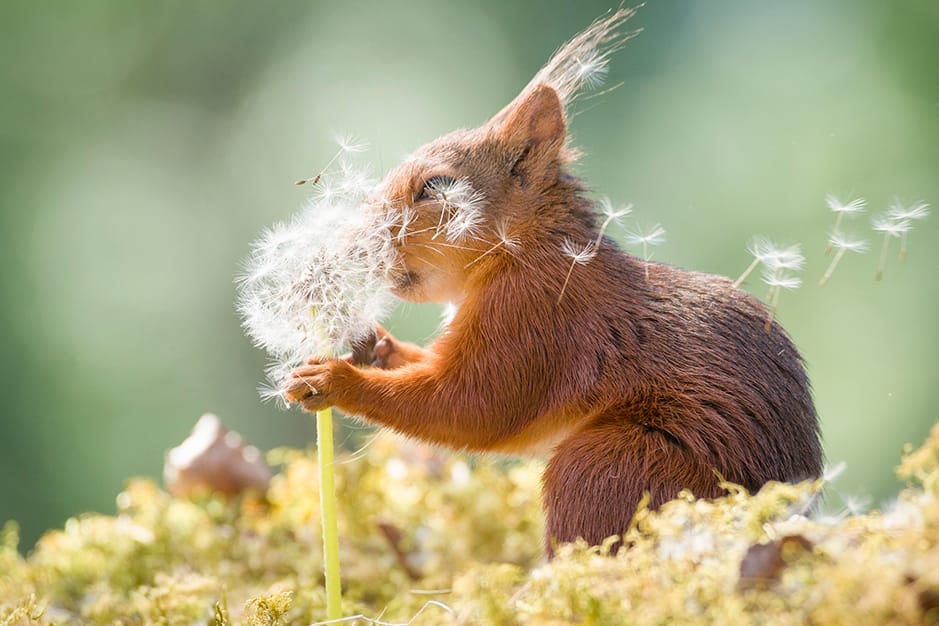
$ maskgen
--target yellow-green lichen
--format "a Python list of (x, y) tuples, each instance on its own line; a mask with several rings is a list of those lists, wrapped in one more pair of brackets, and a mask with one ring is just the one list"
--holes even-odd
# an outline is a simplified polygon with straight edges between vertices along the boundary
[[(907, 450), (897, 474), (909, 484), (888, 509), (868, 514), (826, 518), (805, 512), (820, 484), (771, 484), (753, 496), (733, 487), (724, 498), (708, 501), (683, 494), (656, 512), (640, 509), (624, 541), (628, 548), (616, 556), (582, 545), (559, 546), (556, 560), (545, 564), (542, 554), (542, 517), (539, 501), (541, 465), (469, 461), (381, 434), (359, 454), (336, 460), (345, 615), (393, 623), (434, 624), (641, 624), (690, 623), (741, 624), (919, 624), (939, 621), (939, 425), (921, 449)], [(17, 554), (17, 529), (9, 522), (0, 535), (0, 626), (51, 624), (309, 624), (325, 619), (316, 458), (306, 451), (278, 450), (270, 456), (284, 468), (274, 479), (264, 501), (246, 498), (231, 504), (210, 497), (194, 503), (171, 497), (149, 480), (133, 480), (117, 498), (117, 515), (85, 515), (44, 536), (26, 559)]]

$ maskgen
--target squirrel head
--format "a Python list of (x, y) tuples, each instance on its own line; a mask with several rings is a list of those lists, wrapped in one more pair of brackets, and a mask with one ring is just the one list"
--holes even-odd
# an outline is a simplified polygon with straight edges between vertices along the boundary
[(551, 191), (558, 183), (563, 164), (572, 159), (572, 152), (565, 148), (566, 125), (563, 107), (556, 91), (550, 85), (540, 84), (524, 93), (480, 128), (454, 131), (425, 145), (387, 175), (381, 186), (380, 204), (395, 216), (394, 240), (401, 263), (395, 293), (406, 300), (442, 302), (460, 300), (476, 276), (493, 271), (492, 263), (523, 248), (527, 233), (539, 212), (550, 205)]
[(620, 33), (619, 28), (635, 11), (622, 8), (600, 19), (561, 48), (513, 101), (479, 128), (458, 130), (431, 141), (387, 174), (371, 204), (390, 226), (400, 267), (395, 268), (395, 294), (404, 299), (419, 302), (456, 302), (513, 257), (533, 248), (557, 250), (555, 238), (579, 228), (590, 228), (595, 223), (590, 203), (578, 195), (583, 189), (577, 181), (563, 172), (564, 165), (576, 159), (578, 153), (567, 146), (567, 108), (582, 88), (594, 86), (605, 73), (608, 57), (636, 32)]

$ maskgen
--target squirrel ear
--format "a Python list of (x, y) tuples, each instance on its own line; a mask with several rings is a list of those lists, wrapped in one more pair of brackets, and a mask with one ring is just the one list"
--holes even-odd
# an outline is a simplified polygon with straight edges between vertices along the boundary
[(532, 165), (539, 164), (543, 167), (556, 165), (566, 138), (566, 125), (563, 106), (555, 89), (546, 84), (540, 84), (523, 93), (492, 119), (497, 126), (500, 137), (507, 144), (519, 150), (519, 156), (512, 169), (513, 173), (520, 173), (530, 169)]

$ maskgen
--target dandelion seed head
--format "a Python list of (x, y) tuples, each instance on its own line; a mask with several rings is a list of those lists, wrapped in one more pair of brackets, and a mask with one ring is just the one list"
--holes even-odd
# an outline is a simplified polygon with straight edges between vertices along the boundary
[(341, 190), (327, 178), (321, 178), (318, 184), (313, 189), (314, 198), (321, 200), (325, 202), (330, 202), (341, 195)]
[(339, 179), (336, 186), (341, 194), (348, 196), (352, 199), (357, 199), (367, 195), (375, 189), (376, 185), (376, 181), (370, 177), (366, 171), (342, 158), (339, 163), (340, 167)]
[(279, 398), (281, 385), (293, 369), (312, 356), (339, 353), (355, 340), (367, 335), (386, 312), (391, 301), (390, 286), (400, 265), (392, 235), (395, 218), (384, 210), (367, 210), (357, 174), (348, 168), (337, 185), (338, 191), (326, 198), (321, 195), (313, 199), (292, 219), (268, 228), (254, 244), (239, 281), (238, 309), (246, 332), (257, 346), (266, 350), (273, 359), (267, 371), (270, 387), (261, 390), (262, 397)]
[(836, 196), (831, 193), (825, 196), (825, 201), (831, 211), (844, 214), (857, 214), (862, 212), (866, 209), (867, 201), (863, 198), (856, 198), (844, 203)]

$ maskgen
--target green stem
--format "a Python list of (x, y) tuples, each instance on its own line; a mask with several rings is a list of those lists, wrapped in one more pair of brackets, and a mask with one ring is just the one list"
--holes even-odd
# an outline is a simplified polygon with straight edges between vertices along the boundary
[(339, 550), (334, 469), (334, 451), (332, 409), (328, 408), (317, 412), (316, 416), (320, 490), (321, 515), (324, 557), (324, 570), (326, 590), (327, 620), (340, 619), (342, 615), (339, 561)]

